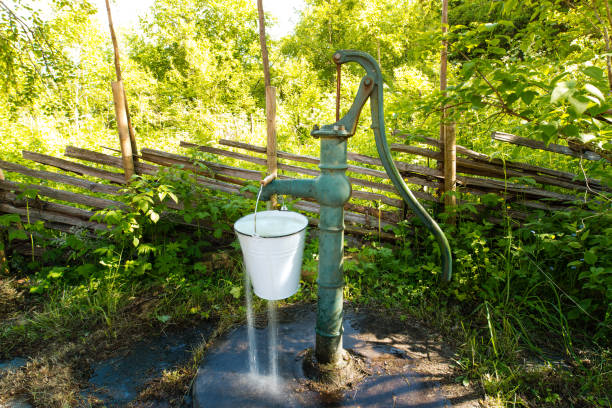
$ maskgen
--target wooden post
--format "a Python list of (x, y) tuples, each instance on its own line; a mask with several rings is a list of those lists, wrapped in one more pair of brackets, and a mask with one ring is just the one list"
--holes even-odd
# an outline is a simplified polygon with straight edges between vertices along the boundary
[[(445, 104), (442, 111), (440, 127), (440, 138), (443, 162), (438, 161), (438, 168), (443, 167), (444, 173), (444, 183), (442, 187), (442, 191), (447, 194), (444, 199), (445, 207), (445, 211), (451, 211), (456, 205), (456, 198), (452, 193), (456, 191), (456, 137), (454, 123), (447, 124), (448, 112)], [(443, 0), (441, 21), (443, 38), (442, 43), (440, 73), (440, 89), (445, 97), (446, 96), (447, 82), (447, 66), (448, 42), (445, 36), (448, 30), (448, 0)], [(455, 220), (453, 217), (448, 220), (454, 224)]]
[[(1, 234), (0, 236), (0, 273), (3, 274), (7, 275), (9, 274), (8, 263), (6, 257), (6, 248), (4, 238)], [(0, 169), (0, 180), (5, 180), (4, 174), (2, 169)], [(5, 194), (4, 193), (0, 193), (0, 199), (3, 199)]]
[[(444, 200), (446, 211), (452, 211), (456, 205), (456, 196), (453, 194), (456, 190), (456, 160), (456, 136), (454, 124), (444, 125), (444, 164), (444, 190), (446, 194)], [(453, 216), (449, 220), (450, 224), (454, 224), (455, 220)]]
[[(114, 62), (117, 81), (122, 81), (122, 77), (119, 56), (118, 44), (114, 29), (110, 7), (109, 0), (105, 0), (109, 25), (109, 26), (114, 53)], [(133, 155), (137, 155), (138, 154), (134, 130), (132, 125), (126, 93), (124, 88), (122, 85), (123, 101), (124, 109), (126, 116), (130, 142)], [(137, 157), (132, 157), (132, 161), (138, 161)]]
[[(263, 7), (262, 0), (257, 0), (260, 43), (262, 54), (265, 88), (267, 144), (266, 150), (267, 158), (267, 167), (268, 175), (277, 174), (277, 156), (276, 152), (277, 148), (275, 114), (276, 116), (276, 109), (275, 88), (271, 86), (271, 82), (269, 68), (269, 63), (265, 32), (264, 12)], [(268, 204), (271, 209), (276, 205), (276, 197), (272, 197)]]
[(266, 149), (268, 174), (277, 174), (277, 154), (276, 131), (276, 123), (275, 119), (276, 113), (276, 88), (268, 85), (266, 88), (266, 119), (267, 141)]
[(130, 181), (131, 177), (134, 173), (134, 165), (132, 147), (129, 134), (127, 116), (125, 108), (125, 103), (123, 85), (122, 81), (112, 82), (112, 87), (116, 118), (120, 141), (121, 150), (124, 173), (126, 184)]

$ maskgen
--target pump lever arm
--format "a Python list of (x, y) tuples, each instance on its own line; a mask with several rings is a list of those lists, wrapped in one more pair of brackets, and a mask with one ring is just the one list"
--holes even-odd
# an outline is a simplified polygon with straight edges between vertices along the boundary
[(339, 50), (334, 55), (333, 59), (336, 64), (343, 64), (349, 62), (357, 62), (368, 74), (362, 79), (358, 93), (353, 104), (345, 116), (334, 125), (326, 125), (320, 129), (316, 129), (311, 132), (312, 136), (330, 135), (343, 136), (339, 133), (344, 129), (347, 136), (352, 136), (355, 131), (360, 112), (369, 96), (372, 120), (372, 128), (374, 132), (377, 149), (381, 160), (386, 172), (401, 196), (435, 237), (440, 247), (442, 255), (442, 277), (444, 281), (449, 282), (452, 274), (452, 257), (450, 247), (447, 239), (440, 227), (418, 201), (405, 183), (392, 158), (385, 132), (383, 105), (383, 84), (381, 71), (377, 63), (371, 55), (363, 52), (352, 50)]

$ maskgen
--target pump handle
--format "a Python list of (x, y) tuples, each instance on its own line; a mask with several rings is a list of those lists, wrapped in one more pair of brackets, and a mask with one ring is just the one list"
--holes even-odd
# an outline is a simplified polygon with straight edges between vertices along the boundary
[[(338, 137), (348, 137), (353, 135), (355, 131), (360, 112), (369, 96), (370, 102), (373, 129), (377, 148), (379, 155), (386, 172), (403, 199), (411, 208), (435, 237), (440, 247), (442, 258), (442, 279), (446, 282), (450, 281), (452, 273), (452, 257), (447, 238), (437, 223), (418, 201), (404, 181), (393, 161), (385, 133), (383, 105), (383, 80), (381, 70), (375, 59), (370, 55), (364, 52), (353, 50), (338, 50), (333, 57), (333, 61), (338, 65), (349, 62), (356, 62), (366, 71), (366, 75), (362, 80), (355, 101), (345, 116), (334, 124), (324, 126), (319, 130), (313, 130), (312, 135), (318, 137), (334, 133)], [(339, 125), (343, 125), (348, 131), (343, 134), (333, 129), (338, 129)]]

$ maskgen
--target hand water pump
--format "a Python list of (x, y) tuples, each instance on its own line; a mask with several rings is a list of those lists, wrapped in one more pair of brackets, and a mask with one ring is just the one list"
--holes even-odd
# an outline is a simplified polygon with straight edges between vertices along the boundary
[(442, 280), (450, 281), (452, 270), (450, 247), (446, 238), (439, 226), (417, 200), (406, 185), (392, 159), (385, 133), (383, 106), (383, 83), (381, 71), (373, 57), (366, 53), (352, 50), (341, 50), (334, 53), (333, 60), (339, 68), (343, 63), (356, 62), (367, 72), (361, 81), (355, 100), (345, 116), (333, 124), (314, 128), (310, 135), (321, 140), (320, 166), (321, 174), (317, 178), (301, 180), (281, 180), (268, 176), (262, 184), (261, 199), (269, 200), (272, 195), (278, 194), (315, 199), (320, 205), (319, 242), (318, 303), (316, 327), (316, 339), (314, 355), (317, 364), (332, 368), (341, 362), (343, 355), (342, 341), (343, 295), (343, 268), (344, 206), (351, 196), (351, 183), (346, 175), (347, 165), (347, 141), (355, 132), (360, 113), (366, 101), (370, 98), (372, 126), (379, 155), (386, 172), (400, 195), (433, 234), (441, 248), (442, 258)]

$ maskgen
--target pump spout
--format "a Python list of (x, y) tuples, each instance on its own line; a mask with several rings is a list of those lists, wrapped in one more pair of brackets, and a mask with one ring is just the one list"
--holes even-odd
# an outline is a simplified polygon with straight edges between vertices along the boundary
[(337, 128), (341, 125), (345, 129), (349, 129), (347, 136), (352, 136), (355, 131), (360, 112), (369, 96), (370, 102), (373, 129), (377, 148), (380, 158), (387, 174), (403, 199), (411, 208), (435, 237), (440, 247), (442, 255), (442, 279), (446, 282), (450, 281), (452, 274), (452, 257), (450, 247), (447, 239), (440, 227), (418, 201), (405, 183), (393, 161), (385, 133), (383, 105), (383, 84), (381, 70), (372, 56), (364, 52), (352, 50), (339, 50), (334, 54), (333, 59), (336, 64), (341, 64), (349, 62), (355, 62), (362, 66), (366, 72), (366, 76), (362, 79), (359, 90), (353, 104), (345, 116), (335, 124), (326, 126), (313, 130), (311, 134), (315, 137), (322, 137), (332, 129)]
[(261, 200), (266, 201), (270, 200), (271, 196), (276, 194), (285, 195), (290, 195), (295, 197), (308, 198), (315, 198), (315, 183), (317, 179), (299, 179), (283, 180), (275, 179), (262, 187)]

